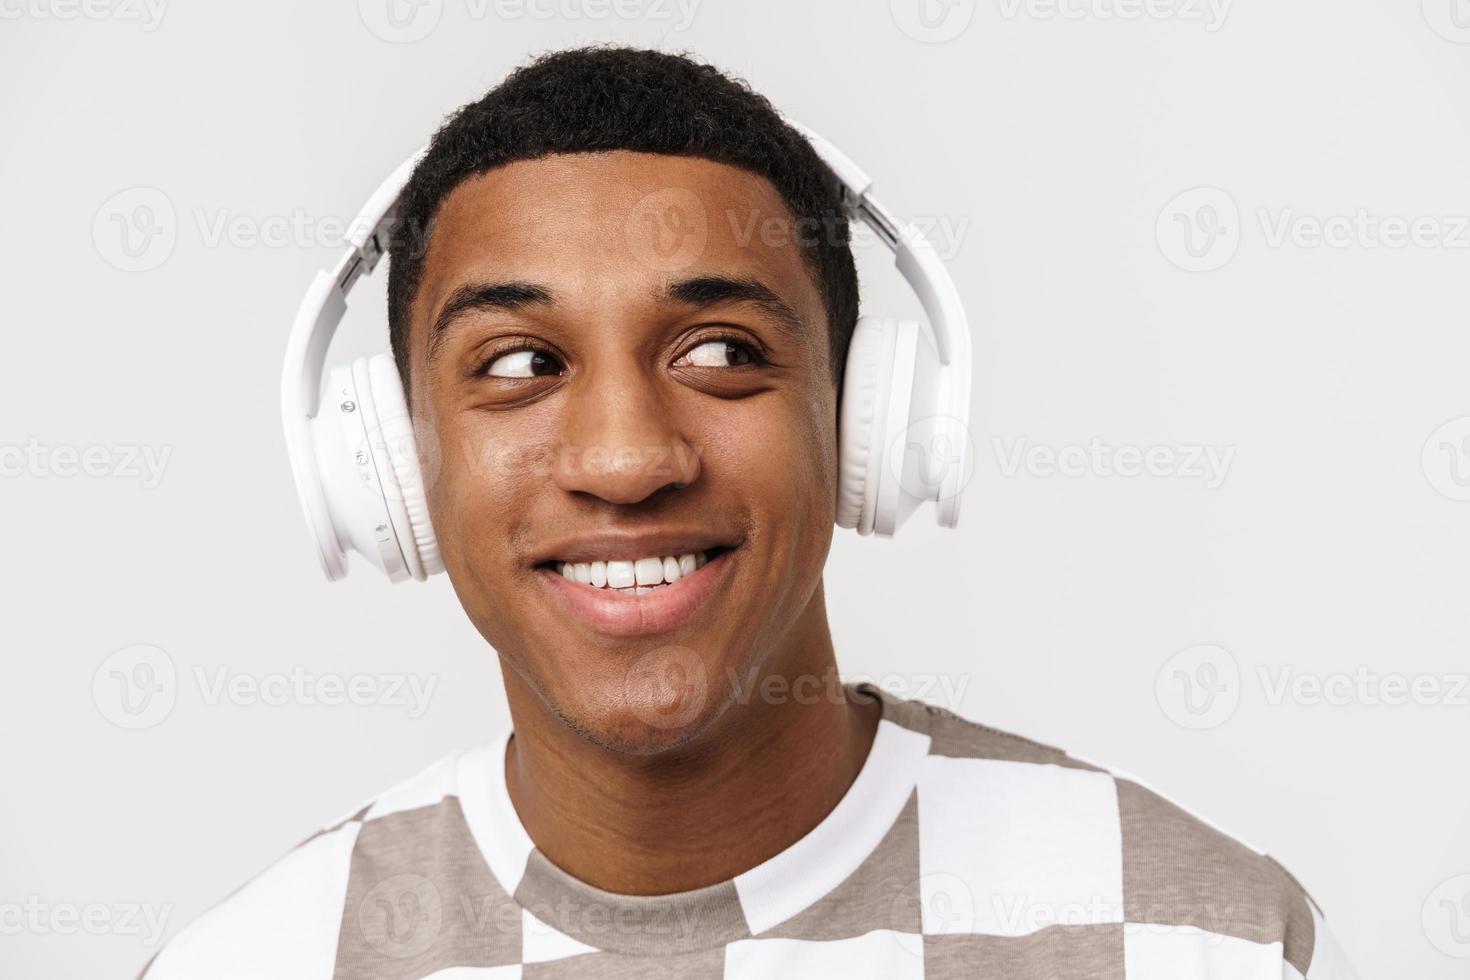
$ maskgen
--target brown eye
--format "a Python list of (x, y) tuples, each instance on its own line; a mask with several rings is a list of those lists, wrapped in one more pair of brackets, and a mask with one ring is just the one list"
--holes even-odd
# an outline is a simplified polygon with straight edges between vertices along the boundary
[(555, 357), (542, 350), (526, 348), (499, 355), (486, 366), (484, 373), (491, 376), (513, 378), (524, 378), (553, 375), (560, 373), (561, 366)]
[(715, 339), (700, 343), (676, 361), (676, 365), (720, 368), (740, 366), (754, 361), (753, 351), (750, 346), (737, 341), (724, 339)]

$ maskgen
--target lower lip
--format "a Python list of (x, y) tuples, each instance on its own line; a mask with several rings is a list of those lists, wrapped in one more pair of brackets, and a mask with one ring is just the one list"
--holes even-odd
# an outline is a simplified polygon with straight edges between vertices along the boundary
[(543, 566), (535, 569), (537, 576), (565, 612), (597, 632), (620, 637), (636, 637), (669, 633), (684, 625), (722, 585), (731, 566), (732, 549), (721, 553), (678, 581), (639, 595), (625, 594), (612, 589), (596, 588), (567, 579), (555, 567)]

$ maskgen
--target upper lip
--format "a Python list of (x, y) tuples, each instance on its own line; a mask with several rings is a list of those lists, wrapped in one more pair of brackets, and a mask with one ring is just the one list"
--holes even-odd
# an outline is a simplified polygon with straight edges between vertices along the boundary
[(718, 547), (736, 547), (739, 543), (738, 537), (697, 529), (670, 529), (626, 531), (608, 530), (568, 537), (548, 543), (532, 560), (534, 566), (554, 561), (569, 562), (586, 562), (616, 560), (634, 560), (645, 557), (679, 555), (703, 551)]

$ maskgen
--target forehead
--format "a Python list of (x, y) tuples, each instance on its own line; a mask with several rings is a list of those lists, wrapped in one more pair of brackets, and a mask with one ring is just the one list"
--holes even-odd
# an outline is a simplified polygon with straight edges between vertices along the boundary
[(821, 324), (820, 299), (798, 242), (816, 231), (799, 227), (778, 192), (767, 179), (740, 168), (695, 157), (616, 151), (584, 154), (561, 154), (508, 164), (464, 180), (445, 197), (433, 220), (413, 317), (419, 325), (460, 285), (489, 278), (546, 282), (560, 297), (599, 302), (629, 302), (650, 297), (671, 280), (710, 271), (755, 276)]

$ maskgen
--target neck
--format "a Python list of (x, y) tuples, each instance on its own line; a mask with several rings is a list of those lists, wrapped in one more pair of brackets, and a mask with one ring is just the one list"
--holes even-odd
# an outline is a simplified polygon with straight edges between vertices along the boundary
[(573, 732), (509, 669), (505, 673), (514, 731), (506, 759), (506, 784), (516, 811), (538, 850), (557, 866), (592, 886), (620, 894), (653, 895), (685, 891), (730, 879), (784, 850), (814, 828), (846, 793), (867, 758), (882, 711), (876, 701), (850, 698), (837, 673), (821, 588), (784, 644), (736, 692), (735, 700), (696, 738), (667, 752), (645, 757), (616, 753)]

